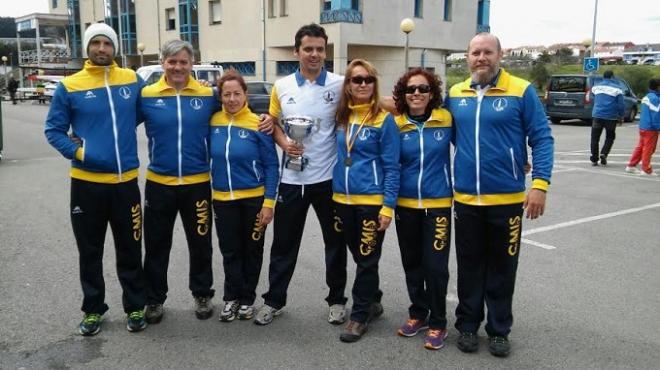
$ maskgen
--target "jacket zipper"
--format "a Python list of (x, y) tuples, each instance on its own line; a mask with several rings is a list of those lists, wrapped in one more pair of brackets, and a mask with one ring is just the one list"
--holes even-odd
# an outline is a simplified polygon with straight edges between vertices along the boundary
[(481, 205), (481, 201), (480, 197), (481, 195), (480, 186), (480, 152), (479, 145), (480, 123), (480, 116), (481, 106), (483, 98), (487, 91), (488, 87), (484, 89), (478, 88), (477, 93), (477, 106), (475, 120), (475, 159), (476, 167), (475, 165), (476, 177), (476, 187), (477, 203)]
[(109, 67), (105, 67), (104, 77), (104, 81), (106, 90), (108, 97), (111, 113), (112, 122), (113, 126), (113, 130), (115, 149), (116, 159), (118, 168), (119, 182), (122, 182), (123, 178), (123, 173), (121, 163), (121, 159), (119, 150), (118, 137), (118, 132), (116, 114), (114, 104), (112, 97), (112, 93), (108, 81)]
[(423, 175), (424, 153), (424, 145), (423, 126), (421, 127), (418, 126), (419, 136), (420, 159), (420, 169), (417, 183), (418, 197), (418, 207), (422, 208), (422, 200), (421, 187)]
[(178, 153), (178, 184), (182, 184), (183, 180), (182, 179), (182, 116), (180, 102), (180, 94), (177, 90), (176, 98), (177, 96), (177, 109), (178, 131), (177, 143)]
[(231, 168), (229, 158), (229, 150), (231, 138), (231, 129), (233, 122), (233, 117), (232, 117), (229, 122), (228, 126), (227, 127), (227, 138), (225, 152), (226, 166), (227, 170), (228, 184), (230, 196), (230, 199), (233, 200), (234, 198), (232, 183), (231, 176)]

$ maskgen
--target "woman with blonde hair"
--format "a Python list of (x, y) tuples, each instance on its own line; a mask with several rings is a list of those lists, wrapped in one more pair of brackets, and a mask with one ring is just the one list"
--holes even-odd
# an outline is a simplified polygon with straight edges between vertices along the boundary
[(384, 235), (392, 219), (399, 186), (399, 136), (394, 117), (379, 108), (379, 101), (377, 71), (369, 62), (357, 58), (348, 65), (344, 80), (343, 91), (337, 111), (337, 139), (338, 159), (333, 172), (333, 195), (337, 216), (336, 230), (340, 230), (357, 266), (352, 292), (353, 304), (350, 319), (340, 337), (342, 342), (356, 342), (366, 332), (369, 322), (383, 313), (381, 301), (382, 293), (379, 288), (378, 266)]

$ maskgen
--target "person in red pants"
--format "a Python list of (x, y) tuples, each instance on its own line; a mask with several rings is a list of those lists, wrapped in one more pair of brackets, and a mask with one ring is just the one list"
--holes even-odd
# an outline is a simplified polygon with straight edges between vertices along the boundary
[[(656, 149), (658, 137), (660, 130), (660, 79), (651, 79), (649, 82), (649, 93), (642, 99), (639, 128), (639, 141), (632, 154), (628, 164), (625, 169), (626, 172), (649, 176), (659, 176), (658, 172), (654, 172), (651, 166), (651, 158)], [(642, 166), (642, 171), (638, 170), (636, 166), (641, 160)]]

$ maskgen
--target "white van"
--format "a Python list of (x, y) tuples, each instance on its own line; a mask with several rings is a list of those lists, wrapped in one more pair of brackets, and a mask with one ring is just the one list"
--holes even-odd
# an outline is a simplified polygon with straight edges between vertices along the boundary
[[(198, 80), (205, 80), (209, 82), (215, 87), (216, 82), (223, 74), (223, 66), (206, 64), (202, 64), (200, 65), (193, 65), (192, 75)], [(157, 82), (164, 73), (163, 69), (161, 65), (141, 66), (137, 71), (137, 73), (148, 85)]]

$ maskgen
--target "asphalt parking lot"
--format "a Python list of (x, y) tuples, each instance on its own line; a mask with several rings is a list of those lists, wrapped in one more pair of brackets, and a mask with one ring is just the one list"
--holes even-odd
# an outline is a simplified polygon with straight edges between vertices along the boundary
[[(387, 233), (380, 270), (385, 315), (373, 323), (363, 340), (350, 345), (338, 341), (341, 328), (327, 324), (321, 236), (315, 217), (310, 216), (284, 314), (265, 328), (246, 322), (219, 323), (216, 317), (206, 321), (195, 320), (187, 282), (188, 259), (182, 227), (177, 222), (169, 272), (170, 291), (163, 322), (135, 335), (126, 332), (111, 238), (108, 234), (105, 257), (106, 297), (110, 308), (101, 334), (87, 339), (75, 334), (81, 315), (77, 255), (68, 215), (69, 190), (68, 163), (47, 144), (43, 136), (43, 123), (48, 107), (25, 102), (15, 106), (3, 101), (4, 148), (0, 171), (0, 369), (88, 368), (470, 368), (657, 369), (660, 362), (660, 260), (657, 249), (660, 244), (660, 178), (645, 178), (622, 171), (637, 140), (637, 122), (620, 126), (608, 166), (591, 167), (588, 159), (589, 128), (570, 121), (552, 126), (556, 144), (555, 165), (545, 215), (537, 221), (525, 221), (515, 297), (511, 356), (503, 360), (489, 355), (483, 329), (479, 353), (467, 355), (455, 348), (456, 331), (451, 328), (446, 347), (438, 351), (424, 350), (422, 337), (400, 338), (395, 331), (406, 319), (408, 302), (394, 227)], [(455, 258), (451, 253), (448, 304), (449, 326), (453, 325), (456, 301)], [(215, 304), (220, 304), (223, 276), (217, 242), (214, 238)], [(143, 128), (139, 128), (141, 179), (145, 179), (146, 147)], [(268, 256), (272, 234), (268, 231), (259, 294), (265, 290)], [(349, 282), (353, 279), (354, 264), (349, 261)], [(660, 170), (660, 157), (656, 156), (653, 165)]]

